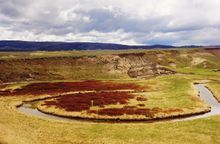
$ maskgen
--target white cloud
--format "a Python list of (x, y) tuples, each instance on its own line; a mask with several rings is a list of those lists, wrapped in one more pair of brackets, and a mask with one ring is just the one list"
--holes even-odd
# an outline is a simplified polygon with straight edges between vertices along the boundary
[(135, 36), (131, 33), (127, 33), (120, 29), (116, 31), (106, 33), (100, 32), (93, 30), (89, 32), (81, 33), (70, 33), (63, 35), (59, 35), (47, 34), (41, 33), (36, 35), (35, 33), (28, 31), (17, 32), (3, 29), (0, 28), (1, 38), (2, 39), (8, 40), (13, 39), (26, 40), (33, 41), (31, 40), (40, 41), (73, 41), (92, 42), (112, 43), (118, 43), (131, 45), (134, 44), (140, 44), (133, 40), (133, 36)]
[(220, 37), (220, 21), (219, 17), (220, 9), (220, 1), (216, 0), (147, 0), (108, 0), (95, 0), (91, 1), (87, 0), (40, 0), (36, 1), (22, 0), (0, 0), (0, 33), (1, 31), (0, 39), (40, 40), (79, 41), (108, 42), (134, 44), (172, 44), (176, 45), (195, 44), (219, 44), (218, 40)]

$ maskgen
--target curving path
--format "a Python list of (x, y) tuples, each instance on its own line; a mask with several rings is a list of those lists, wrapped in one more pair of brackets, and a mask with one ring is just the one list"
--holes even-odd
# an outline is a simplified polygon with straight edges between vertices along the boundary
[[(172, 120), (170, 121), (176, 121), (174, 122), (181, 121), (191, 120), (195, 119), (208, 117), (208, 116), (220, 114), (220, 103), (216, 100), (211, 92), (211, 91), (208, 90), (208, 88), (206, 88), (204, 84), (197, 84), (195, 85), (199, 92), (199, 95), (202, 100), (211, 106), (211, 111), (207, 113), (199, 115), (191, 116), (184, 118), (175, 118)], [(44, 118), (46, 118), (58, 120), (73, 121), (78, 121), (70, 118), (66, 118), (57, 116), (49, 115), (51, 114), (46, 114), (37, 110), (37, 109), (32, 108), (32, 104), (30, 103), (26, 103), (16, 109), (21, 112), (27, 114)]]

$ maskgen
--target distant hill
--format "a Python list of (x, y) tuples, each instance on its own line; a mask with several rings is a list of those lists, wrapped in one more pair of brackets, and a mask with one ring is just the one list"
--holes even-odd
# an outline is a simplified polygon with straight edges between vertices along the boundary
[(50, 51), (69, 50), (97, 50), (99, 49), (104, 50), (108, 50), (108, 49), (112, 50), (116, 50), (131, 49), (131, 48), (136, 49), (140, 48), (144, 49), (161, 48), (173, 48), (173, 46), (165, 45), (161, 45), (143, 46), (134, 46), (118, 44), (104, 43), (99, 43), (81, 42), (40, 42), (22, 41), (0, 41), (0, 51), (34, 51), (39, 50), (46, 51)]
[[(37, 51), (35, 50), (44, 51), (50, 51), (69, 50), (99, 50), (97, 49), (106, 50), (116, 50), (135, 49), (145, 49), (164, 48), (162, 49), (169, 48), (174, 48), (174, 46), (166, 45), (149, 45), (151, 46), (146, 45), (142, 45), (140, 46), (136, 45), (130, 46), (132, 45), (113, 44), (109, 43), (100, 43), (80, 42), (43, 42), (23, 41), (13, 41), (3, 40), (1, 41), (0, 42), (0, 51)], [(192, 48), (196, 47), (200, 47), (198, 46), (186, 46)]]

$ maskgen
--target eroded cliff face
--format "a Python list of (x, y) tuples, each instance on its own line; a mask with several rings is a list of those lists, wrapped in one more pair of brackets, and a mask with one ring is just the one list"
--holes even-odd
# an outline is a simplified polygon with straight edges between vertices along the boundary
[(156, 55), (155, 54), (155, 59), (153, 62), (151, 58), (150, 60), (148, 57), (145, 53), (131, 53), (131, 54), (111, 55), (103, 56), (99, 57), (100, 59), (104, 64), (104, 71), (109, 72), (107, 73), (115, 74), (119, 73), (122, 74), (126, 74), (131, 77), (134, 78), (147, 78), (156, 76), (161, 75), (173, 74), (176, 73), (176, 72), (161, 65), (160, 64), (157, 60), (161, 57), (159, 57)]
[(161, 65), (159, 61), (163, 61), (164, 57), (161, 53), (151, 53), (153, 54), (145, 53), (131, 53), (127, 54), (116, 54), (106, 55), (92, 56), (70, 57), (57, 57), (21, 59), (14, 59), (0, 60), (0, 82), (6, 82), (23, 81), (62, 80), (71, 80), (100, 78), (105, 79), (111, 77), (115, 78), (115, 76), (128, 76), (134, 78), (147, 78), (157, 76), (159, 75), (174, 74), (175, 72)]
[(59, 56), (39, 58), (23, 58), (15, 59), (17, 58), (0, 59), (0, 83), (20, 81), (31, 81), (64, 80), (106, 79), (114, 79), (127, 77), (136, 78), (149, 78), (162, 75), (168, 75), (175, 74), (178, 68), (183, 69), (190, 69), (194, 68), (207, 69), (213, 70), (215, 72), (219, 72), (220, 66), (218, 62), (219, 58), (215, 52), (219, 50), (208, 52), (211, 50), (202, 50), (189, 50), (185, 51), (181, 50), (159, 50), (142, 52), (138, 53), (106, 54), (96, 55), (74, 56), (69, 56), (65, 57)]

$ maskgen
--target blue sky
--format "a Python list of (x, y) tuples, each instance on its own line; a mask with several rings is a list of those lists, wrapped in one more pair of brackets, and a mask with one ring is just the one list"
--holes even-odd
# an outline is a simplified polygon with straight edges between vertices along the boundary
[(183, 45), (199, 44), (200, 45), (213, 45), (220, 44), (220, 0), (38, 0), (34, 1), (28, 0), (0, 0), (0, 39), (9, 40), (53, 41), (75, 41), (98, 42), (103, 42), (127, 44), (160, 44)]

